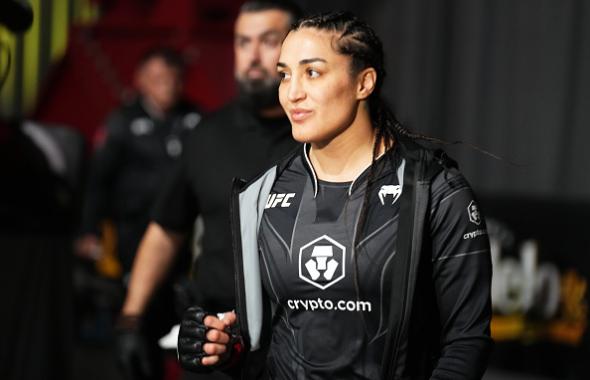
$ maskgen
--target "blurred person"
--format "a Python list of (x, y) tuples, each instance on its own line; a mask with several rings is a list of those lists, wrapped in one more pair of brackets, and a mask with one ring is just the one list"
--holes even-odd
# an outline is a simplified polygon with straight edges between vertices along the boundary
[[(52, 379), (71, 380), (72, 343), (71, 254), (71, 239), (79, 187), (79, 164), (83, 149), (83, 140), (80, 134), (65, 126), (44, 124), (20, 118), (8, 119), (4, 115), (0, 117), (0, 242), (2, 256), (0, 271), (0, 298), (3, 304), (0, 320), (0, 378), (25, 380)], [(8, 31), (20, 39), (33, 23), (33, 10), (26, 1), (0, 0), (0, 28), (3, 34)], [(0, 41), (0, 91), (13, 69), (15, 49), (3, 36)]]
[[(128, 292), (119, 320), (130, 336), (143, 323), (146, 307), (170, 269), (197, 216), (202, 216), (204, 227), (202, 252), (194, 268), (193, 297), (210, 310), (225, 310), (235, 304), (234, 285), (232, 277), (233, 261), (229, 223), (229, 199), (232, 177), (249, 178), (286, 154), (295, 146), (290, 133), (289, 123), (279, 103), (277, 93), (279, 82), (276, 67), (281, 42), (286, 35), (290, 25), (298, 18), (300, 10), (288, 1), (247, 1), (241, 6), (234, 30), (235, 76), (238, 88), (238, 97), (203, 122), (189, 137), (181, 158), (159, 197), (152, 219), (140, 245), (132, 270)], [(141, 363), (144, 354), (138, 343), (127, 353)]]
[(183, 68), (182, 58), (174, 51), (168, 48), (155, 48), (145, 53), (139, 62), (135, 75), (135, 85), (139, 94), (131, 103), (121, 106), (110, 115), (105, 126), (97, 132), (97, 146), (92, 162), (83, 214), (82, 229), (84, 234), (78, 242), (77, 251), (80, 255), (93, 258), (100, 253), (99, 238), (101, 221), (107, 218), (112, 219), (116, 226), (118, 255), (125, 273), (129, 272), (138, 244), (149, 221), (149, 214), (160, 185), (161, 179), (179, 157), (183, 148), (183, 141), (187, 133), (199, 123), (201, 116), (193, 105), (181, 99)]
[[(174, 162), (178, 160), (185, 148), (185, 138), (188, 132), (196, 127), (202, 117), (196, 107), (181, 98), (183, 86), (183, 59), (178, 53), (168, 47), (157, 47), (146, 52), (140, 60), (135, 73), (135, 85), (139, 94), (133, 101), (116, 109), (107, 120), (106, 125), (99, 133), (98, 144), (91, 165), (82, 218), (82, 235), (76, 243), (77, 255), (94, 260), (101, 256), (101, 223), (105, 220), (111, 220), (114, 226), (117, 256), (121, 264), (124, 286), (127, 280), (136, 251), (142, 236), (148, 225), (152, 207), (162, 183), (162, 179), (171, 169)], [(174, 323), (177, 317), (174, 313), (172, 286), (168, 284), (150, 306), (149, 316), (138, 333), (141, 337), (142, 348), (149, 359), (135, 365), (131, 356), (119, 355), (120, 366), (129, 379), (154, 379), (161, 378), (163, 371), (162, 353), (157, 343), (158, 338), (165, 334)], [(124, 334), (119, 334), (118, 347), (123, 347), (123, 353), (130, 343)], [(183, 258), (187, 263), (191, 258), (185, 246)], [(124, 331), (126, 326), (116, 326)]]
[[(385, 74), (382, 44), (372, 29), (348, 12), (306, 17), (297, 22), (284, 40), (277, 68), (281, 79), (278, 97), (290, 120), (294, 138), (304, 145), (249, 183), (237, 181), (232, 196), (232, 222), (235, 256), (236, 302), (221, 317), (200, 306), (187, 309), (179, 333), (179, 360), (186, 369), (198, 371), (221, 368), (246, 378), (299, 379), (479, 379), (483, 376), (492, 344), (490, 336), (491, 304), (490, 300), (491, 268), (490, 248), (485, 224), (470, 187), (454, 162), (443, 153), (418, 144), (417, 140), (435, 140), (411, 132), (399, 123), (379, 95)], [(266, 355), (265, 362), (251, 359)]]

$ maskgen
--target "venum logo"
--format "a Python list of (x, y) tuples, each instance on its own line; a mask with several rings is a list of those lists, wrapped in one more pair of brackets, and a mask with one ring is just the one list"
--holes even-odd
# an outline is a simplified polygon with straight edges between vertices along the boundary
[(469, 204), (467, 208), (469, 219), (473, 224), (480, 225), (481, 223), (481, 217), (478, 206), (474, 200), (472, 200)]
[(382, 205), (385, 205), (385, 201), (388, 196), (392, 197), (391, 203), (389, 204), (394, 204), (401, 194), (401, 185), (383, 185), (380, 189), (378, 193), (379, 199)]
[(271, 194), (270, 194), (267, 200), (265, 207), (265, 209), (273, 208), (277, 206), (284, 208), (291, 206), (290, 199), (294, 198), (296, 194), (295, 193), (291, 193), (283, 194), (279, 193), (277, 194), (273, 193)]
[(335, 240), (326, 235), (320, 237), (301, 247), (299, 254), (299, 277), (303, 280), (320, 289), (324, 290), (338, 282), (345, 277), (345, 256), (346, 248)]

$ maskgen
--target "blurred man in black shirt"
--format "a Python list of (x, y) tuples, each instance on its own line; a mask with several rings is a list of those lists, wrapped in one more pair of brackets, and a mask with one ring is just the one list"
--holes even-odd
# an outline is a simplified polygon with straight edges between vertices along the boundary
[(93, 159), (84, 209), (82, 228), (84, 235), (78, 245), (78, 252), (85, 256), (93, 256), (97, 253), (101, 221), (108, 218), (115, 223), (117, 235), (117, 251), (125, 273), (129, 273), (137, 246), (149, 221), (150, 210), (161, 186), (161, 179), (170, 169), (182, 152), (184, 138), (189, 130), (197, 125), (201, 117), (194, 106), (180, 99), (182, 87), (182, 59), (174, 52), (166, 48), (150, 50), (141, 60), (136, 73), (136, 83), (139, 93), (138, 98), (114, 111), (108, 119), (105, 127), (99, 131), (100, 137)]
[(277, 92), (279, 81), (276, 69), (281, 43), (291, 24), (299, 15), (299, 10), (290, 3), (274, 1), (249, 1), (244, 4), (236, 21), (234, 41), (235, 61), (235, 74), (240, 96), (202, 123), (189, 137), (181, 158), (158, 200), (152, 220), (142, 240), (132, 272), (128, 294), (122, 312), (121, 321), (129, 321), (128, 325), (141, 324), (147, 304), (169, 270), (186, 235), (191, 229), (196, 217), (201, 214), (204, 222), (203, 251), (195, 271), (195, 289), (198, 302), (212, 311), (223, 311), (234, 305), (234, 291), (233, 276), (229, 275), (233, 270), (233, 262), (229, 224), (229, 202), (232, 177), (251, 178), (290, 151), (296, 145), (291, 137), (290, 124), (278, 102)]

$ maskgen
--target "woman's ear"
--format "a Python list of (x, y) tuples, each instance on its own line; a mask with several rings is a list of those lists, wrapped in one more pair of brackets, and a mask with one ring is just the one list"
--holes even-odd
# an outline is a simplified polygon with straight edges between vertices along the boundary
[(377, 74), (375, 68), (370, 67), (363, 70), (358, 74), (357, 99), (362, 100), (367, 98), (371, 95), (375, 88), (377, 79)]

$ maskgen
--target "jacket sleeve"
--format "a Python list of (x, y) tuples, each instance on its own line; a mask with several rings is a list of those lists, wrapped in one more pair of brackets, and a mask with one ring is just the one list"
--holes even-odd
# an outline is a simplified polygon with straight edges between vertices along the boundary
[(485, 222), (479, 211), (475, 198), (467, 182), (459, 172), (453, 169), (444, 171), (437, 176), (433, 183), (430, 221), (433, 252), (432, 262), (434, 289), (439, 314), (441, 331), (440, 342), (440, 356), (432, 374), (432, 379), (480, 379), (485, 371), (488, 359), (493, 343), (490, 336), (491, 304), (490, 289), (492, 271), (490, 249)]
[(108, 217), (108, 212), (110, 205), (110, 197), (112, 193), (112, 187), (117, 175), (117, 171), (122, 163), (124, 157), (126, 134), (126, 127), (124, 117), (118, 113), (114, 113), (108, 120), (104, 128), (104, 137), (97, 147), (92, 157), (84, 202), (82, 218), (82, 232), (99, 234), (99, 224), (104, 218)]

